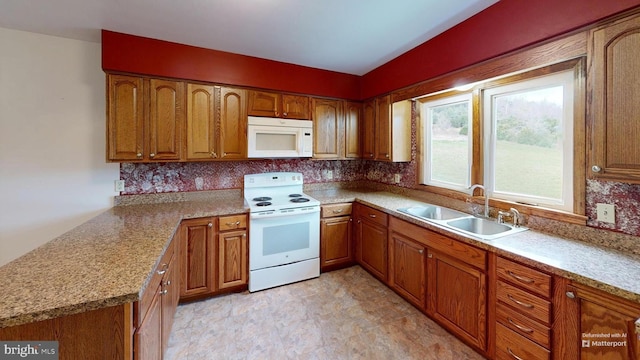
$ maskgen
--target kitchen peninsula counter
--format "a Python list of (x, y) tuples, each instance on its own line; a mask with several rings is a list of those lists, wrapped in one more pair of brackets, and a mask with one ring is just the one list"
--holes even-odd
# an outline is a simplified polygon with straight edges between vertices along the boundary
[[(116, 206), (79, 226), (0, 268), (0, 276), (3, 294), (0, 298), (0, 328), (32, 322), (138, 301), (182, 219), (243, 213), (247, 212), (240, 189), (183, 194), (124, 196), (117, 198)], [(466, 237), (396, 211), (400, 207), (424, 204), (415, 198), (388, 192), (353, 189), (305, 190), (323, 204), (358, 201), (410, 222), (511, 259), (530, 264), (547, 271), (602, 290), (640, 304), (640, 255), (626, 253), (577, 240), (569, 239), (531, 230), (494, 240), (486, 241)]]

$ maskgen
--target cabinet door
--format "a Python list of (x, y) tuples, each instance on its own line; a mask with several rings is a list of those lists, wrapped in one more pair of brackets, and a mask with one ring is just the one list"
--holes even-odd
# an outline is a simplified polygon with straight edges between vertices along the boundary
[(218, 252), (219, 256), (218, 260), (219, 276), (218, 288), (221, 289), (247, 284), (248, 275), (247, 268), (248, 257), (247, 248), (247, 234), (246, 230), (237, 230), (239, 231), (224, 232), (219, 234), (219, 247)]
[(183, 133), (185, 108), (184, 103), (184, 83), (155, 79), (149, 79), (149, 91), (150, 97), (148, 135), (149, 141), (149, 151), (148, 158), (151, 160), (180, 160), (182, 155), (183, 141)]
[(331, 218), (321, 220), (321, 244), (321, 251), (320, 255), (321, 267), (323, 271), (334, 268), (340, 265), (348, 265), (352, 263), (354, 259), (353, 254), (353, 247), (351, 239), (352, 229), (352, 222), (351, 217), (347, 216)]
[(341, 107), (341, 102), (337, 100), (317, 99), (312, 99), (314, 138), (314, 146), (313, 157), (323, 159), (337, 159), (343, 156), (342, 145), (343, 121)]
[(390, 279), (389, 281), (391, 286), (408, 300), (421, 309), (426, 309), (426, 248), (422, 245), (398, 233), (392, 231), (390, 236)]
[(575, 346), (575, 349), (567, 349), (568, 359), (593, 360), (599, 359), (616, 360), (634, 360), (640, 358), (640, 340), (635, 331), (635, 322), (640, 316), (640, 306), (614, 297), (597, 290), (577, 285), (567, 285), (568, 314), (567, 319), (570, 323), (566, 344)]
[(213, 86), (194, 84), (187, 84), (187, 140), (187, 160), (191, 160), (214, 159), (218, 158), (217, 148), (217, 140), (218, 132), (216, 126), (214, 113), (215, 95)]
[(155, 294), (151, 302), (145, 317), (140, 326), (135, 332), (134, 341), (134, 356), (136, 360), (162, 360), (162, 313), (160, 289), (159, 287), (154, 290)]
[(215, 262), (216, 258), (214, 226), (215, 218), (186, 219), (180, 224), (181, 238), (181, 248), (182, 276), (180, 295), (180, 299), (207, 294), (215, 293)]
[(376, 110), (376, 101), (375, 99), (364, 103), (363, 108), (363, 119), (361, 135), (362, 137), (362, 157), (365, 159), (374, 159), (375, 153)]
[(392, 130), (391, 107), (390, 96), (388, 95), (377, 99), (377, 103), (375, 127), (375, 160), (391, 161)]
[(282, 112), (281, 116), (287, 118), (308, 120), (310, 118), (309, 105), (309, 96), (292, 95), (284, 94), (282, 96)]
[(344, 106), (345, 128), (344, 140), (345, 144), (345, 153), (344, 157), (349, 158), (359, 158), (361, 153), (360, 144), (360, 124), (362, 105), (361, 103), (349, 102), (345, 102)]
[(247, 159), (247, 124), (246, 101), (246, 90), (223, 87), (220, 90), (220, 155), (222, 159)]
[(428, 313), (457, 336), (482, 350), (486, 349), (486, 330), (487, 326), (486, 317), (486, 274), (464, 263), (434, 251), (429, 250), (427, 271), (429, 275), (427, 283)]
[(592, 175), (599, 178), (640, 183), (640, 147), (637, 142), (640, 137), (640, 122), (637, 117), (640, 112), (640, 43), (640, 16), (636, 16), (618, 21), (610, 25), (591, 31), (592, 40), (589, 44), (588, 54), (591, 61), (588, 76), (590, 80), (590, 97), (592, 113), (591, 156)]
[(280, 94), (260, 91), (248, 91), (248, 116), (280, 117), (281, 112), (281, 98)]
[(144, 121), (145, 117), (144, 110), (144, 83), (142, 78), (122, 75), (108, 75), (108, 96), (107, 100), (108, 108), (107, 130), (108, 138), (108, 161), (127, 161), (142, 160), (144, 153)]
[(387, 283), (388, 266), (387, 262), (388, 256), (387, 251), (388, 241), (386, 228), (361, 218), (357, 221), (358, 233), (358, 260), (360, 264), (384, 282)]

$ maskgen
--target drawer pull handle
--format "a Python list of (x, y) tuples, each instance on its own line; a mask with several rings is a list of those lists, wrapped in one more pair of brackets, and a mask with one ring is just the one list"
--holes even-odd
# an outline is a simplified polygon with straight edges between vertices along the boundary
[(511, 318), (507, 318), (508, 322), (512, 325), (514, 326), (518, 329), (522, 331), (530, 334), (534, 332), (534, 330), (530, 328), (525, 327), (514, 322)]
[(509, 299), (510, 300), (519, 305), (528, 309), (533, 309), (534, 307), (534, 305), (520, 301), (514, 298), (509, 294), (507, 296)]
[(226, 224), (227, 226), (231, 226), (236, 225), (237, 227), (240, 223), (240, 221), (236, 221), (235, 223), (233, 222), (227, 222)]
[(344, 210), (342, 209), (336, 209), (338, 210), (333, 210), (334, 215), (335, 214), (338, 214), (342, 212)]
[(514, 354), (512, 350), (508, 347), (507, 346), (507, 350), (510, 356), (511, 355), (514, 359), (519, 360), (523, 360), (522, 358)]
[(376, 218), (376, 215), (374, 214), (369, 214), (369, 217), (374, 218)]
[(167, 265), (166, 263), (162, 265), (162, 270), (159, 270), (158, 269), (157, 274), (161, 275), (165, 274), (168, 268), (168, 263)]
[(534, 283), (535, 280), (533, 279), (521, 276), (518, 275), (510, 271), (507, 271), (507, 274), (517, 280), (523, 283), (529, 284)]

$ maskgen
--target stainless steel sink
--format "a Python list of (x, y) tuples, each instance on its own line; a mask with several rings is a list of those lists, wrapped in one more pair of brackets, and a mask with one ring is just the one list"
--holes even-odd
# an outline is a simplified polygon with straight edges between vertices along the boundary
[(422, 206), (417, 206), (404, 208), (400, 208), (397, 210), (417, 217), (434, 220), (446, 220), (455, 219), (463, 217), (468, 216), (468, 214), (447, 208), (434, 205), (426, 205)]
[(484, 240), (490, 240), (528, 230), (526, 227), (517, 227), (507, 224), (499, 223), (490, 219), (477, 217), (458, 211), (436, 205), (426, 204), (406, 207), (396, 209), (401, 212), (418, 218), (440, 226), (455, 232)]

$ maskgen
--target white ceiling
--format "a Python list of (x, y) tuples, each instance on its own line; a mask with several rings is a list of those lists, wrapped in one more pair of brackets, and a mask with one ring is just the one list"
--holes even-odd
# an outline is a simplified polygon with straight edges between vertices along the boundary
[(89, 41), (99, 42), (102, 29), (175, 42), (357, 75), (364, 74), (488, 7), (499, 0), (91, 0), (0, 0), (0, 27), (27, 31)]

